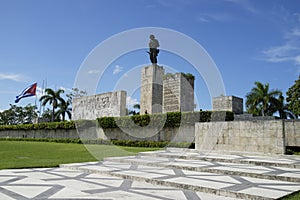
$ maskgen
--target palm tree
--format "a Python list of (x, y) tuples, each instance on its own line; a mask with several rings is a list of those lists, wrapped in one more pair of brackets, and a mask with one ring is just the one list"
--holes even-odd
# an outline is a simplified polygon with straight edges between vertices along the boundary
[(64, 101), (62, 97), (60, 96), (62, 92), (63, 94), (64, 92), (63, 88), (56, 91), (54, 91), (50, 88), (48, 88), (44, 90), (46, 94), (41, 97), (40, 100), (41, 101), (43, 106), (45, 106), (48, 102), (51, 106), (52, 104), (52, 123), (54, 120), (55, 110), (58, 106), (59, 102), (60, 102)]
[(55, 117), (58, 117), (58, 119), (60, 115), (62, 116), (62, 120), (65, 121), (65, 115), (67, 114), (70, 120), (71, 118), (71, 116), (72, 108), (68, 106), (72, 105), (71, 104), (71, 102), (70, 101), (66, 101), (64, 100), (59, 103), (57, 108), (59, 109), (55, 112)]
[(273, 90), (269, 91), (269, 84), (263, 84), (259, 82), (255, 82), (256, 87), (252, 88), (251, 92), (249, 92), (246, 96), (247, 100), (246, 101), (246, 105), (248, 113), (251, 113), (255, 115), (269, 116), (273, 115), (274, 112), (279, 111), (275, 109), (278, 104), (278, 96), (282, 96), (282, 92), (278, 90)]
[(139, 110), (138, 112), (136, 112), (135, 110), (131, 110), (127, 112), (129, 113), (127, 114), (132, 115), (130, 114), (134, 115), (138, 115), (141, 113), (139, 112), (140, 110), (140, 104), (134, 104), (133, 108)]
[(290, 110), (289, 111), (288, 106), (285, 102), (285, 100), (283, 96), (284, 95), (280, 95), (277, 102), (273, 105), (273, 111), (278, 111), (279, 115), (280, 118), (282, 119), (286, 119), (290, 118), (291, 119), (295, 119), (296, 117), (294, 113)]

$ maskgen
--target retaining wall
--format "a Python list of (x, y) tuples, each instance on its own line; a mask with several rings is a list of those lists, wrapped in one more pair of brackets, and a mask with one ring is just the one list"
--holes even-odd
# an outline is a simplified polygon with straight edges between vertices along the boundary
[(3, 138), (66, 138), (75, 139), (79, 138), (79, 136), (76, 129), (61, 129), (51, 130), (47, 130), (43, 129), (45, 130), (1, 130), (0, 133), (0, 137)]
[(290, 121), (292, 120), (253, 120), (251, 121), (239, 121), (204, 123), (196, 123), (195, 128), (195, 145), (196, 149), (204, 151), (229, 151), (252, 152), (264, 153), (281, 154), (285, 154), (285, 146), (300, 146), (300, 121), (298, 120)]
[(95, 139), (126, 140), (149, 141), (161, 141), (184, 142), (195, 142), (196, 149), (201, 150), (233, 151), (270, 153), (281, 154), (285, 153), (285, 146), (291, 146), (300, 147), (300, 120), (253, 120), (249, 121), (239, 121), (217, 122), (196, 123), (195, 126), (169, 127), (158, 130), (140, 127), (135, 130), (122, 130), (118, 128), (102, 130), (102, 129), (94, 127), (84, 127), (77, 130), (75, 129), (38, 130), (4, 130), (0, 131), (0, 137), (3, 138), (7, 137), (12, 138), (66, 138), (75, 139), (79, 138), (86, 139)]
[(300, 120), (285, 120), (284, 123), (285, 124), (284, 129), (286, 138), (285, 143), (286, 146), (291, 146), (300, 147)]
[(161, 130), (156, 130), (152, 128), (147, 128), (139, 127), (139, 129), (134, 131), (132, 130), (122, 130), (118, 128), (108, 129), (104, 130), (99, 128), (93, 127), (83, 127), (78, 129), (78, 131), (75, 129), (67, 129), (45, 130), (6, 130), (0, 131), (0, 137), (3, 138), (9, 137), (7, 138), (63, 138), (78, 139), (76, 138), (86, 139), (123, 140), (146, 141), (161, 141), (184, 142), (194, 142), (195, 127), (191, 125), (190, 126), (174, 127), (168, 127)]

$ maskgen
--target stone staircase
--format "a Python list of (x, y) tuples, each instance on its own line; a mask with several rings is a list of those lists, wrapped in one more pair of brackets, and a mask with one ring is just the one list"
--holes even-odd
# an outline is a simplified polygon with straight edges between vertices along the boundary
[[(214, 199), (212, 195), (219, 198), (226, 199), (277, 199), (300, 190), (300, 159), (296, 156), (276, 156), (254, 155), (225, 154), (215, 153), (200, 153), (194, 150), (169, 148), (165, 150), (139, 153), (137, 156), (117, 157), (107, 158), (101, 162), (70, 164), (61, 165), (61, 167), (89, 173), (95, 173), (118, 177), (135, 181), (139, 181), (149, 183), (156, 185), (167, 186), (182, 190), (197, 192), (198, 196), (190, 199)], [(201, 197), (201, 194), (211, 194), (208, 198)]]

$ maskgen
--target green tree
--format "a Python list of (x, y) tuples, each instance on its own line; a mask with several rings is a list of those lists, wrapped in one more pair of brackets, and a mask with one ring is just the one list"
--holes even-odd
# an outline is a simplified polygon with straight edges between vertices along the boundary
[(277, 111), (276, 105), (278, 105), (278, 97), (282, 95), (282, 92), (278, 90), (269, 90), (269, 84), (263, 84), (259, 82), (255, 82), (256, 87), (252, 88), (251, 92), (249, 92), (246, 96), (246, 104), (247, 112), (255, 115), (264, 116), (271, 116)]
[(288, 109), (294, 113), (297, 118), (300, 116), (300, 77), (299, 75), (298, 80), (295, 81), (294, 85), (291, 86), (288, 90), (286, 94), (287, 95), (286, 102), (287, 100), (287, 105)]
[(288, 119), (288, 118), (292, 119), (296, 118), (293, 112), (289, 110), (287, 104), (285, 103), (285, 99), (283, 95), (280, 95), (275, 103), (271, 105), (271, 109), (270, 107), (271, 112), (277, 112), (278, 110), (279, 116), (282, 119)]
[(67, 113), (68, 116), (70, 120), (71, 118), (71, 116), (72, 108), (70, 107), (71, 103), (72, 102), (63, 100), (58, 104), (58, 108), (57, 106), (58, 110), (55, 112), (55, 116), (56, 118), (60, 118), (60, 116), (62, 116), (62, 120), (65, 121), (65, 117)]
[(52, 119), (52, 110), (48, 108), (45, 110), (44, 110), (42, 114), (40, 119), (42, 123), (43, 122), (50, 122)]
[(24, 107), (22, 107), (10, 104), (11, 107), (7, 110), (4, 110), (4, 111), (0, 113), (0, 125), (6, 125), (25, 124), (32, 124), (35, 118), (36, 119), (37, 117), (36, 106), (29, 104)]
[[(127, 113), (130, 115), (139, 115), (140, 113), (140, 104), (134, 104), (133, 108), (136, 110), (131, 110), (129, 111), (127, 108)], [(138, 110), (138, 111), (139, 112), (135, 111)]]
[(64, 99), (60, 96), (62, 92), (63, 94), (64, 92), (64, 90), (62, 89), (58, 89), (60, 90), (55, 91), (50, 88), (48, 88), (44, 90), (46, 94), (41, 97), (40, 100), (41, 101), (43, 106), (45, 106), (48, 102), (51, 106), (52, 104), (52, 115), (51, 120), (53, 123), (55, 115), (55, 110), (60, 102), (64, 101)]
[(73, 98), (77, 98), (82, 97), (87, 95), (87, 92), (84, 90), (80, 90), (77, 88), (72, 88), (72, 91), (68, 94), (65, 95), (67, 96), (69, 103), (70, 101), (70, 106), (72, 103)]

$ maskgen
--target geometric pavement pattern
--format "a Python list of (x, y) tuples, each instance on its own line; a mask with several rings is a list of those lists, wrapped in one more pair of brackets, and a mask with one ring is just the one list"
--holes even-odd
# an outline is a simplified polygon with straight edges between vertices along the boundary
[(146, 182), (158, 185), (169, 186), (180, 189), (184, 188), (190, 190), (210, 194), (215, 194), (222, 197), (227, 197), (243, 199), (277, 199), (300, 190), (300, 167), (299, 162), (300, 158), (297, 156), (285, 156), (243, 155), (230, 155), (215, 153), (206, 154), (200, 153), (194, 150), (178, 149), (170, 149), (161, 151), (140, 153), (138, 156), (133, 156), (114, 158), (107, 158), (102, 162), (79, 164), (61, 165), (70, 169), (74, 169), (86, 172), (90, 172)]
[(98, 174), (88, 173), (62, 168), (40, 168), (36, 169), (6, 170), (0, 170), (0, 199), (10, 200), (15, 199), (21, 200), (38, 199), (66, 200), (71, 199), (108, 200), (109, 199), (145, 199), (149, 200), (160, 199), (168, 200), (175, 199), (199, 199), (234, 200), (234, 198), (226, 198), (198, 192), (186, 190), (178, 190), (180, 189), (164, 186), (159, 186), (148, 183), (141, 182)]
[(58, 168), (45, 168), (10, 170), (0, 170), (0, 199), (51, 199), (55, 200), (62, 199), (162, 199), (168, 200), (173, 199), (229, 200), (240, 199), (277, 199), (294, 192), (300, 190), (300, 159), (295, 156), (276, 156), (248, 155), (230, 155), (215, 153), (204, 154), (191, 150), (168, 149), (161, 151), (141, 153), (137, 156), (133, 156), (113, 158), (107, 158), (101, 162), (78, 163), (62, 165)]

